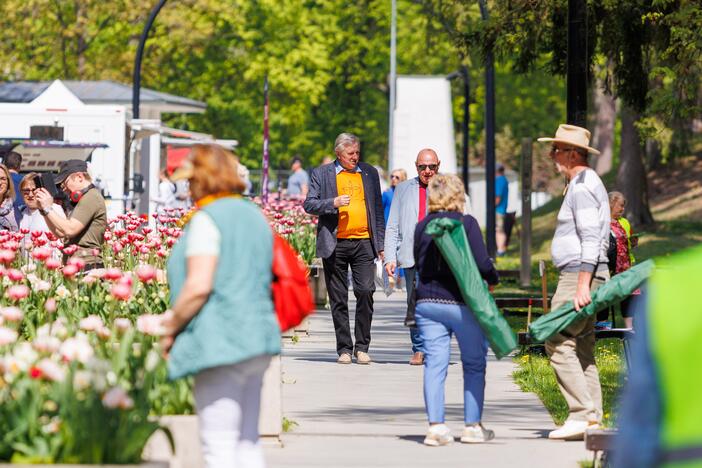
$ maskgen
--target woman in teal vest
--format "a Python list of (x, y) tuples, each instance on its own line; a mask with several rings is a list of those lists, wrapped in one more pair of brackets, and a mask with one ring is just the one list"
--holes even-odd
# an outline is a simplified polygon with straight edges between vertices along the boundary
[(254, 204), (241, 198), (245, 185), (237, 174), (237, 165), (232, 154), (215, 145), (195, 145), (185, 165), (173, 175), (175, 179), (189, 178), (192, 197), (196, 202), (197, 210), (187, 223), (182, 236), (173, 248), (168, 264), (168, 275), (172, 307), (165, 322), (165, 335), (162, 342), (169, 355), (168, 369), (171, 379), (194, 375), (194, 391), (204, 456), (207, 467), (264, 467), (263, 453), (258, 440), (258, 425), (262, 379), (271, 357), (280, 352), (280, 336), (271, 297), (272, 233), (266, 218)]

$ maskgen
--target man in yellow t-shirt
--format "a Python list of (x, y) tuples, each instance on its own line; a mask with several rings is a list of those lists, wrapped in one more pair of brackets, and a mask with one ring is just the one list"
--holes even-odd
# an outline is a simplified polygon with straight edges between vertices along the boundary
[[(325, 277), (336, 334), (338, 360), (339, 364), (350, 364), (354, 355), (358, 364), (369, 364), (371, 359), (368, 353), (375, 286), (375, 258), (383, 259), (384, 231), (384, 216), (378, 172), (372, 166), (360, 161), (360, 142), (356, 136), (348, 133), (341, 133), (335, 143), (336, 161), (320, 166), (312, 172), (309, 191), (303, 206), (308, 213), (320, 216), (317, 231), (317, 255), (323, 259)], [(354, 332), (355, 344), (350, 331), (348, 304), (348, 270), (350, 266), (352, 273), (354, 294), (357, 301)]]

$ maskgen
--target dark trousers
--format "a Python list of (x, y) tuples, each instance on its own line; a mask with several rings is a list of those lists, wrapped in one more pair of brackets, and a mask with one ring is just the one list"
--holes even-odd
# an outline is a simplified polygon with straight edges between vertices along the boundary
[[(368, 352), (371, 338), (371, 325), (373, 310), (373, 294), (375, 290), (375, 256), (370, 239), (338, 239), (337, 246), (333, 254), (329, 257), (323, 260), (325, 280), (329, 297), (337, 344), (337, 354), (354, 353), (358, 351)], [(355, 319), (355, 347), (351, 337), (348, 306), (348, 269), (350, 265), (352, 273), (354, 294), (357, 301)]]
[(410, 327), (410, 336), (412, 344), (412, 352), (424, 352), (422, 340), (417, 327), (415, 318), (416, 296), (415, 292), (416, 282), (416, 267), (404, 268), (407, 296), (407, 310), (405, 322), (405, 325)]

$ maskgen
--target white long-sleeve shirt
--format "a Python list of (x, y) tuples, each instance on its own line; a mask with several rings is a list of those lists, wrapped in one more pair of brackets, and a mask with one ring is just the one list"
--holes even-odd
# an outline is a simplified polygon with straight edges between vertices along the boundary
[(557, 225), (551, 248), (553, 262), (560, 271), (596, 271), (603, 263), (606, 269), (609, 240), (610, 212), (608, 195), (603, 183), (594, 170), (588, 168), (577, 175), (570, 182), (557, 218)]

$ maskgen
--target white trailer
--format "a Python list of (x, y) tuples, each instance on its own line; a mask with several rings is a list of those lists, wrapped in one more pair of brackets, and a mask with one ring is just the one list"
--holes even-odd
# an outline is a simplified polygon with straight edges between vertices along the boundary
[[(31, 104), (0, 104), (0, 139), (28, 139), (24, 142), (20, 142), (12, 149), (23, 156), (21, 172), (40, 171), (57, 171), (61, 161), (69, 159), (89, 159), (89, 173), (105, 190), (109, 197), (107, 201), (108, 215), (113, 216), (124, 211), (125, 187), (125, 167), (128, 133), (126, 112), (123, 106), (82, 105), (73, 107), (42, 106)], [(34, 126), (57, 126), (63, 129), (63, 144), (52, 145), (50, 141), (30, 140), (30, 128)], [(85, 144), (99, 146), (92, 151)]]

